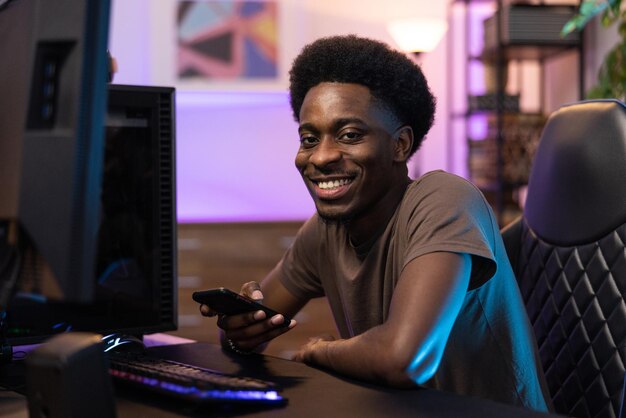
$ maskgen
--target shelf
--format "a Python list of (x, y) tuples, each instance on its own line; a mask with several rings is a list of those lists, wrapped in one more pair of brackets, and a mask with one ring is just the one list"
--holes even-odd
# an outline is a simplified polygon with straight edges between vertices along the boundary
[[(468, 139), (470, 178), (479, 182), (489, 182), (500, 183), (503, 188), (517, 187), (528, 182), (531, 163), (538, 145), (542, 130), (546, 120), (545, 116), (536, 114), (521, 114), (513, 114), (501, 115), (501, 120), (496, 116), (491, 117), (488, 121), (487, 138), (480, 140)], [(502, 125), (500, 144), (497, 140), (497, 125), (499, 119)], [(498, 155), (500, 155), (502, 165), (500, 178), (498, 178)]]
[[(499, 110), (510, 113), (518, 113), (520, 109), (519, 103), (520, 99), (520, 95), (513, 95), (505, 94), (500, 96), (494, 93), (489, 93), (482, 95), (468, 95), (467, 99), (468, 101), (468, 114), (474, 114), (480, 112), (494, 112)], [(500, 102), (502, 108), (498, 109)]]
[[(538, 47), (538, 50), (551, 47), (562, 48), (574, 47), (580, 44), (580, 33), (576, 31), (565, 36), (561, 36), (562, 27), (576, 14), (576, 8), (572, 6), (558, 5), (534, 5), (522, 4), (504, 5), (500, 4), (499, 10), (483, 22), (484, 36), (484, 49), (490, 51), (503, 47), (511, 47), (515, 46), (526, 47)], [(522, 47), (521, 51), (526, 50)]]
[(499, 50), (502, 52), (502, 56), (505, 61), (520, 60), (543, 60), (549, 58), (555, 57), (568, 51), (576, 51), (579, 45), (563, 45), (547, 43), (543, 44), (530, 44), (519, 43), (503, 45), (499, 49), (496, 47), (484, 50), (479, 59), (486, 62), (491, 62), (495, 61)]
[[(575, 53), (582, 57), (582, 36), (578, 31), (561, 38), (560, 30), (576, 12), (577, 7), (573, 5), (517, 4), (502, 0), (450, 0), (454, 3), (463, 3), (467, 6), (450, 11), (463, 13), (464, 24), (459, 19), (460, 15), (451, 15), (460, 33), (450, 35), (451, 42), (461, 42), (451, 50), (463, 50), (465, 54), (459, 64), (451, 63), (451, 75), (459, 74), (458, 65), (465, 65), (464, 75), (452, 79), (453, 86), (460, 81), (467, 101), (464, 108), (452, 109), (450, 113), (450, 130), (460, 141), (465, 137), (468, 153), (467, 158), (468, 178), (482, 190), (495, 212), (501, 225), (517, 202), (515, 197), (520, 189), (527, 184), (532, 163), (547, 117), (544, 113), (552, 104), (549, 99), (544, 69), (561, 65), (561, 61), (548, 64), (549, 60), (564, 54)], [(489, 8), (472, 8), (472, 4), (488, 4)], [(520, 61), (535, 61), (537, 65), (527, 65)], [(525, 107), (538, 111), (524, 113)], [(484, 95), (468, 94), (487, 91)], [(482, 137), (474, 139), (467, 137), (473, 135)], [(582, 71), (580, 58), (578, 72)], [(505, 70), (512, 71), (507, 78)]]

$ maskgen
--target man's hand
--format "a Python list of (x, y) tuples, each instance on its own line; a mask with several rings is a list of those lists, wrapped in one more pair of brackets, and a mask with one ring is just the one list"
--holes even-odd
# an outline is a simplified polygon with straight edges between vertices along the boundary
[(292, 357), (292, 360), (308, 363), (317, 363), (316, 358), (323, 357), (327, 357), (329, 342), (333, 341), (336, 339), (328, 334), (316, 337), (310, 338), (308, 342), (300, 348), (298, 352)]
[[(263, 350), (269, 341), (293, 328), (296, 324), (296, 320), (292, 320), (288, 327), (279, 326), (285, 322), (284, 316), (280, 314), (267, 319), (265, 312), (259, 311), (244, 313), (236, 315), (225, 315), (219, 314), (207, 305), (201, 305), (200, 310), (202, 315), (210, 317), (218, 316), (217, 326), (222, 330), (220, 337), (223, 347), (239, 353), (259, 352)], [(240, 293), (245, 296), (261, 303), (263, 299), (263, 295), (260, 286), (257, 282), (248, 282), (242, 286)]]

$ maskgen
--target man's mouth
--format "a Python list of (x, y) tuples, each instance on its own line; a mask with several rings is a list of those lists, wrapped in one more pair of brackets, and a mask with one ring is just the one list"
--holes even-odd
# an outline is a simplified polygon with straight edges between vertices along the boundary
[(339, 178), (341, 179), (323, 180), (311, 180), (314, 186), (314, 192), (317, 198), (324, 200), (335, 200), (344, 196), (350, 188), (350, 186), (353, 182), (354, 178)]
[(337, 180), (325, 181), (317, 182), (317, 185), (320, 189), (325, 190), (329, 190), (336, 189), (340, 187), (348, 184), (352, 182), (352, 179), (341, 179)]

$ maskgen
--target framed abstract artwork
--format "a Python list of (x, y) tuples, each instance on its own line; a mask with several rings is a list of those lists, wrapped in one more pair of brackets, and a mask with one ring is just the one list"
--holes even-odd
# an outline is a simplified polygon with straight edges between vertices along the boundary
[(233, 0), (195, 1), (184, 0), (177, 3), (176, 33), (177, 37), (177, 63), (176, 72), (178, 80), (202, 79), (206, 80), (263, 79), (276, 79), (278, 75), (278, 13), (276, 1)]
[(151, 3), (151, 56), (151, 69), (153, 81), (158, 84), (173, 84), (182, 89), (211, 89), (238, 90), (261, 89), (265, 90), (284, 89), (286, 85), (286, 71), (296, 42), (285, 34), (292, 32), (297, 22), (291, 2), (283, 0), (162, 0)]

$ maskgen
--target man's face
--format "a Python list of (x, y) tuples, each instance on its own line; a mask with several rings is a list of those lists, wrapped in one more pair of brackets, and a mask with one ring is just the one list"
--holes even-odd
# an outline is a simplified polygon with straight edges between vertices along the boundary
[(301, 145), (294, 161), (314, 201), (319, 215), (327, 220), (344, 221), (357, 219), (377, 207), (388, 204), (396, 205), (395, 201), (385, 201), (386, 194), (390, 192), (393, 184), (406, 178), (405, 162), (394, 161), (396, 141), (393, 136), (401, 125), (396, 118), (387, 110), (375, 101), (367, 87), (358, 84), (338, 83), (322, 83), (309, 90), (301, 107), (299, 132)]

